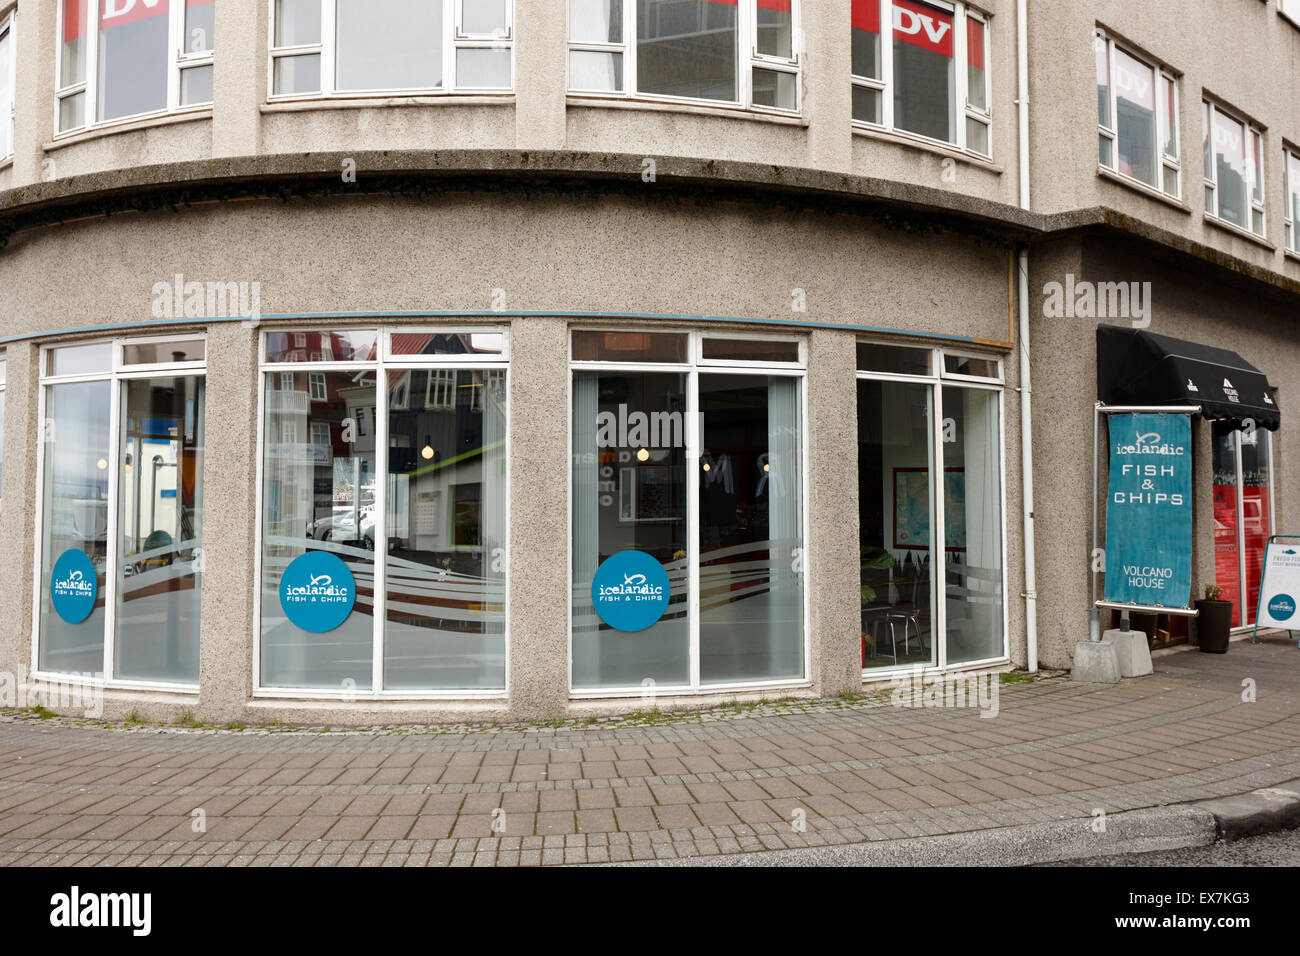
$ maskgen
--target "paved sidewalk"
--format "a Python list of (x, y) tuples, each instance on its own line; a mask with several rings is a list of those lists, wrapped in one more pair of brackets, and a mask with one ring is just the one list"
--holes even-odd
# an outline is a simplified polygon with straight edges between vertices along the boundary
[[(975, 709), (903, 709), (873, 704), (804, 706), (796, 713), (691, 721), (653, 727), (535, 729), (454, 734), (226, 732), (60, 726), (54, 721), (0, 719), (0, 865), (511, 865), (660, 860), (948, 834), (1068, 819), (1088, 820), (1098, 808), (1109, 814), (1236, 793), (1300, 778), (1300, 650), (1281, 634), (1254, 645), (1236, 642), (1226, 657), (1188, 651), (1156, 658), (1157, 674), (1105, 688), (1055, 679), (1002, 686), (998, 717), (984, 720)], [(1258, 702), (1242, 702), (1243, 680), (1256, 682)], [(206, 833), (192, 830), (195, 809), (206, 817)], [(806, 816), (806, 832), (793, 832), (796, 810)]]

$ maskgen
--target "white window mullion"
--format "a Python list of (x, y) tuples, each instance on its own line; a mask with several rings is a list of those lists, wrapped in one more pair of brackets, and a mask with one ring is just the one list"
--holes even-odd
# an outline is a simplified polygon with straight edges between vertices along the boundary
[(171, 39), (168, 52), (167, 87), (166, 100), (168, 111), (176, 110), (180, 104), (180, 62), (184, 52), (184, 23), (186, 12), (185, 0), (178, 0), (169, 6), (169, 34)]
[[(121, 415), (122, 393), (127, 385), (115, 376), (110, 381), (110, 421), (107, 457), (108, 498), (107, 505), (104, 601), (104, 681), (112, 680), (115, 676), (116, 596), (120, 586), (118, 571), (120, 490), (119, 473), (121, 466)], [(114, 352), (119, 347), (115, 343)]]
[[(373, 624), (372, 693), (381, 693), (384, 689), (383, 679), (384, 645), (387, 597), (386, 593), (387, 517), (389, 479), (388, 415), (389, 373), (381, 354), (376, 379), (376, 400), (374, 416), (375, 456), (375, 512), (373, 520), (374, 545), (372, 550), (373, 596)], [(364, 545), (363, 519), (358, 509), (357, 531)], [(358, 487), (356, 494), (359, 504), (361, 491)], [(403, 370), (398, 370), (402, 374), (410, 374)]]
[(963, 6), (957, 5), (953, 11), (954, 30), (953, 35), (954, 50), (952, 60), (955, 80), (954, 89), (954, 101), (951, 113), (952, 121), (955, 125), (953, 141), (957, 149), (966, 150), (966, 127), (967, 105), (969, 97), (968, 55), (967, 50), (967, 21)]
[(322, 95), (329, 96), (335, 92), (335, 84), (337, 5), (335, 0), (322, 0), (321, 29), (320, 91)]
[[(944, 445), (943, 382), (938, 381), (931, 385), (932, 395), (931, 445), (934, 465), (932, 470), (931, 497), (934, 517), (932, 539), (931, 579), (936, 599), (933, 605), (936, 611), (932, 636), (935, 665), (942, 669), (947, 667), (946, 636), (947, 631), (946, 610), (946, 593), (939, 595), (937, 582), (947, 582), (947, 559), (945, 513), (944, 509), (946, 452)], [(940, 372), (944, 369), (942, 353), (935, 352)]]
[(757, 48), (755, 0), (741, 0), (737, 4), (737, 67), (740, 72), (737, 78), (737, 103), (748, 108), (753, 106), (752, 95), (753, 77)]
[(456, 43), (458, 4), (452, 0), (443, 0), (443, 91), (450, 92), (456, 89)]
[(98, 121), (98, 35), (100, 3), (96, 0), (87, 0), (85, 104), (83, 114), (83, 128), (91, 126)]
[(688, 373), (687, 394), (686, 453), (687, 485), (687, 514), (688, 598), (687, 602), (689, 645), (689, 673), (690, 687), (697, 690), (700, 686), (700, 622), (701, 604), (699, 559), (700, 516), (699, 511), (701, 453), (703, 436), (701, 432), (702, 420), (699, 403), (699, 370), (693, 367)]
[(638, 94), (637, 71), (637, 43), (636, 0), (624, 0), (623, 17), (623, 46), (624, 50), (623, 61), (624, 71), (622, 92), (626, 96), (634, 96)]
[(882, 85), (882, 107), (881, 116), (884, 129), (894, 130), (894, 85), (893, 62), (893, 25), (892, 0), (881, 0), (879, 28), (880, 32), (880, 72)]

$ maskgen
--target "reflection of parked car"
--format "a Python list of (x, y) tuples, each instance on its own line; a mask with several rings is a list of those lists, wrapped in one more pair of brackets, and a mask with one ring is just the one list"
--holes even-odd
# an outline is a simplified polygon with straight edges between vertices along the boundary
[(335, 506), (333, 515), (317, 519), (309, 523), (307, 529), (307, 536), (315, 540), (342, 543), (360, 541), (366, 548), (373, 548), (375, 519), (373, 505), (360, 509), (361, 533), (357, 534), (356, 525), (357, 514), (354, 506)]

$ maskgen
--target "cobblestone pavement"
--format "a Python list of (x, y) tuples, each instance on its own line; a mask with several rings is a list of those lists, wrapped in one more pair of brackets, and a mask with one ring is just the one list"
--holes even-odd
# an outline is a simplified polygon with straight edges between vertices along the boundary
[[(1300, 650), (1282, 634), (1258, 644), (1234, 643), (1226, 656), (1184, 652), (1158, 657), (1156, 675), (1105, 687), (1052, 679), (1002, 686), (998, 717), (984, 720), (975, 709), (911, 709), (875, 704), (806, 706), (798, 712), (643, 727), (537, 728), (457, 734), (227, 732), (61, 726), (58, 721), (0, 720), (0, 865), (532, 865), (674, 858), (933, 835), (1108, 813), (1230, 794), (1300, 777)], [(1256, 682), (1258, 701), (1242, 702), (1245, 680)], [(207, 831), (195, 833), (195, 810), (203, 811)], [(795, 832), (796, 810), (806, 818), (806, 832)]]

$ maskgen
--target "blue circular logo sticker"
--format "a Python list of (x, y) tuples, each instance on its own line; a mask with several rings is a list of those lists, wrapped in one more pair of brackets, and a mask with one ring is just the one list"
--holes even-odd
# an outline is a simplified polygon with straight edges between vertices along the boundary
[(88, 618), (94, 609), (97, 595), (97, 576), (93, 561), (80, 549), (69, 549), (58, 558), (54, 565), (51, 576), (51, 599), (54, 610), (66, 623), (79, 624)]
[(291, 562), (282, 576), (280, 587), (280, 604), (290, 622), (302, 630), (312, 633), (324, 633), (337, 628), (349, 617), (355, 603), (356, 589), (354, 577), (344, 562), (335, 555), (327, 552), (314, 551), (305, 553)]
[(594, 576), (592, 587), (592, 598), (596, 611), (603, 621), (616, 630), (630, 632), (642, 631), (654, 625), (664, 614), (669, 604), (670, 586), (668, 576), (661, 563), (645, 552), (627, 550), (613, 555), (602, 564)]
[(1278, 594), (1268, 603), (1268, 610), (1271, 617), (1277, 621), (1287, 621), (1296, 613), (1296, 601), (1288, 594)]

